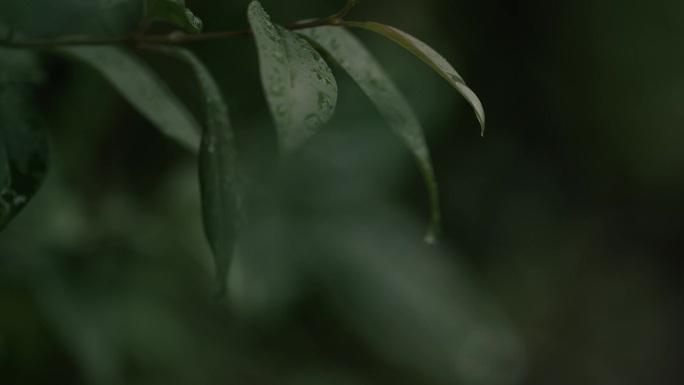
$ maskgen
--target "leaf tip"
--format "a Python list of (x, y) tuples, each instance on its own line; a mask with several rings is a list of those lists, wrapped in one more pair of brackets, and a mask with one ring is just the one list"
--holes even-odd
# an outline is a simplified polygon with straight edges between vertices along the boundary
[(423, 239), (423, 240), (427, 245), (432, 246), (436, 245), (437, 244), (439, 229), (439, 225), (434, 223), (431, 225)]

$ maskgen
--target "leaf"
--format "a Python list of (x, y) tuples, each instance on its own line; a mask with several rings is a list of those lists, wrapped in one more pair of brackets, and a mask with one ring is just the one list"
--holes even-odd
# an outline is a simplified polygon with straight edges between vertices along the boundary
[(12, 52), (0, 49), (0, 231), (4, 228), (14, 216), (20, 212), (39, 189), (46, 175), (49, 149), (47, 133), (28, 96), (27, 84), (36, 80), (36, 70), (31, 62), (31, 56), (23, 52)]
[(59, 48), (58, 51), (80, 60), (88, 64), (96, 70), (112, 84), (129, 103), (151, 122), (162, 132), (194, 152), (199, 148), (201, 128), (194, 118), (173, 94), (165, 83), (142, 61), (121, 48), (100, 46), (74, 46), (70, 47)]
[(270, 109), (277, 127), (281, 146), (285, 152), (293, 151), (303, 143), (330, 119), (335, 109), (337, 98), (337, 85), (330, 69), (317, 52), (301, 37), (271, 23), (270, 19), (258, 1), (253, 1), (248, 7), (248, 19), (254, 34), (258, 51), (262, 83)]
[(426, 238), (430, 242), (439, 228), (440, 214), (438, 191), (428, 148), (426, 144), (421, 125), (415, 113), (399, 89), (375, 58), (361, 42), (345, 29), (337, 27), (319, 27), (298, 32), (310, 39), (340, 65), (358, 85), (376, 107), (389, 125), (410, 150), (416, 159), (427, 188), (431, 204), (431, 227)]
[(203, 63), (192, 53), (185, 49), (153, 46), (151, 49), (177, 57), (185, 61), (193, 68), (206, 102), (206, 115), (199, 156), (199, 174), (204, 226), (206, 236), (215, 258), (216, 276), (220, 295), (225, 291), (227, 274), (231, 261), (241, 221), (241, 196), (237, 153), (234, 134), (229, 119), (227, 107), (220, 90), (214, 79)]
[(203, 26), (202, 21), (189, 10), (185, 4), (185, 0), (146, 0), (146, 8), (145, 19), (151, 22), (160, 21), (170, 23), (191, 33), (196, 34), (201, 33)]
[(448, 63), (446, 59), (423, 42), (412, 36), (398, 29), (382, 24), (374, 22), (353, 22), (341, 22), (340, 25), (363, 28), (380, 34), (394, 41), (402, 46), (424, 61), (434, 70), (449, 82), (473, 107), (480, 123), (482, 136), (484, 135), (485, 125), (485, 114), (481, 103), (473, 91), (467, 86), (462, 78), (452, 66)]

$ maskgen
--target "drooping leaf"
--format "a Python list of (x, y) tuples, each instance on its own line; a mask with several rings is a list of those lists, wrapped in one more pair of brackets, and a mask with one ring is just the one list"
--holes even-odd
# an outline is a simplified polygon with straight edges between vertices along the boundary
[(396, 42), (411, 52), (429, 65), (434, 70), (445, 79), (471, 104), (474, 109), (481, 126), (481, 133), (484, 134), (485, 124), (485, 114), (481, 102), (472, 90), (467, 86), (462, 78), (446, 59), (426, 44), (418, 39), (398, 29), (380, 23), (372, 22), (353, 22), (352, 21), (339, 23), (342, 25), (367, 29), (380, 34)]
[(146, 6), (145, 19), (151, 22), (160, 21), (170, 23), (188, 32), (196, 34), (201, 33), (203, 26), (202, 21), (189, 10), (185, 4), (185, 0), (146, 0)]
[(270, 109), (277, 127), (281, 146), (286, 153), (296, 149), (329, 120), (335, 109), (337, 98), (337, 85), (330, 69), (318, 53), (301, 37), (277, 25), (274, 25), (258, 1), (253, 1), (248, 7), (248, 17), (257, 45), (262, 83)]
[(225, 291), (227, 271), (230, 265), (241, 220), (241, 197), (238, 162), (234, 133), (230, 124), (227, 106), (216, 82), (204, 64), (190, 51), (179, 48), (155, 47), (153, 49), (179, 58), (187, 62), (194, 71), (206, 102), (206, 114), (199, 155), (199, 174), (204, 226), (206, 236), (215, 258), (217, 284), (221, 294)]
[(431, 227), (427, 235), (426, 240), (432, 240), (439, 227), (440, 215), (438, 192), (437, 186), (428, 148), (426, 144), (422, 128), (416, 114), (394, 82), (370, 52), (358, 39), (345, 29), (337, 27), (319, 27), (298, 32), (310, 39), (342, 67), (358, 85), (376, 107), (388, 124), (410, 150), (416, 159), (427, 188), (431, 204)]
[(128, 102), (160, 130), (195, 153), (199, 147), (201, 129), (196, 120), (175, 96), (164, 82), (141, 60), (121, 48), (101, 46), (73, 46), (58, 49), (59, 51), (86, 63), (95, 69), (113, 85)]
[(23, 52), (0, 50), (0, 231), (4, 228), (14, 216), (20, 212), (39, 189), (46, 175), (49, 149), (47, 135), (42, 121), (38, 116), (29, 97), (29, 84), (36, 81), (40, 76), (31, 59), (31, 55)]

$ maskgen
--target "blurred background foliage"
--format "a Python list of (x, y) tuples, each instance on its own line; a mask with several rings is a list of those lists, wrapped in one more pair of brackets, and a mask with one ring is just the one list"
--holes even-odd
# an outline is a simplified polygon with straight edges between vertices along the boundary
[[(254, 44), (250, 38), (196, 44), (191, 47), (207, 64), (225, 92), (246, 169), (255, 181), (250, 216), (230, 273), (230, 294), (223, 300), (212, 299), (212, 262), (202, 234), (195, 158), (156, 131), (93, 71), (48, 54), (41, 55), (47, 78), (33, 96), (52, 134), (51, 174), (38, 196), (0, 236), (0, 384), (679, 384), (682, 380), (682, 225), (684, 182), (684, 22), (684, 2), (674, 0), (638, 1), (371, 0), (361, 2), (348, 19), (375, 20), (396, 26), (426, 41), (452, 62), (483, 101), (488, 115), (488, 132), (482, 140), (470, 108), (445, 82), (400, 47), (364, 31), (358, 33), (397, 81), (421, 117), (431, 149), (443, 200), (444, 232), (437, 247), (420, 242), (427, 222), (427, 201), (416, 165), (354, 84), (336, 70), (341, 95), (334, 120), (293, 158), (281, 162), (276, 155), (274, 131), (260, 86)], [(2, 19), (16, 24), (25, 36), (46, 37), (69, 34), (118, 35), (135, 27), (136, 6), (103, 15), (91, 0), (1, 1)], [(208, 31), (245, 28), (247, 1), (187, 0)], [(152, 54), (142, 55), (196, 113), (202, 113), (197, 88), (183, 65)], [(343, 1), (262, 1), (276, 22), (284, 23), (333, 13)]]

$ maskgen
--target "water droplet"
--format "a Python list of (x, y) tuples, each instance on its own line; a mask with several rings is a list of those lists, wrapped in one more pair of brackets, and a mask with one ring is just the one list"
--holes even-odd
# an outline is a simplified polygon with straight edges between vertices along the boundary
[(14, 198), (12, 203), (16, 206), (19, 206), (25, 204), (27, 200), (25, 196), (19, 195), (15, 197)]
[(273, 84), (270, 89), (273, 94), (278, 95), (278, 96), (283, 95), (285, 88), (282, 84)]
[(327, 112), (333, 109), (333, 105), (332, 101), (329, 96), (322, 92), (318, 92), (318, 103), (320, 109)]
[(320, 117), (315, 114), (310, 114), (306, 116), (305, 121), (308, 127), (313, 130), (321, 126), (323, 123)]
[(277, 61), (281, 63), (285, 62), (285, 55), (279, 50), (274, 50), (272, 53), (274, 57)]
[(384, 88), (384, 84), (377, 79), (376, 78), (372, 78), (369, 80), (369, 84), (375, 88), (379, 90), (383, 90)]
[(192, 26), (198, 31), (201, 31), (203, 27), (203, 22), (189, 10), (186, 10), (185, 13), (186, 19), (190, 24)]
[(285, 104), (281, 104), (277, 106), (275, 110), (277, 115), (281, 117), (286, 116), (288, 112), (288, 108)]

